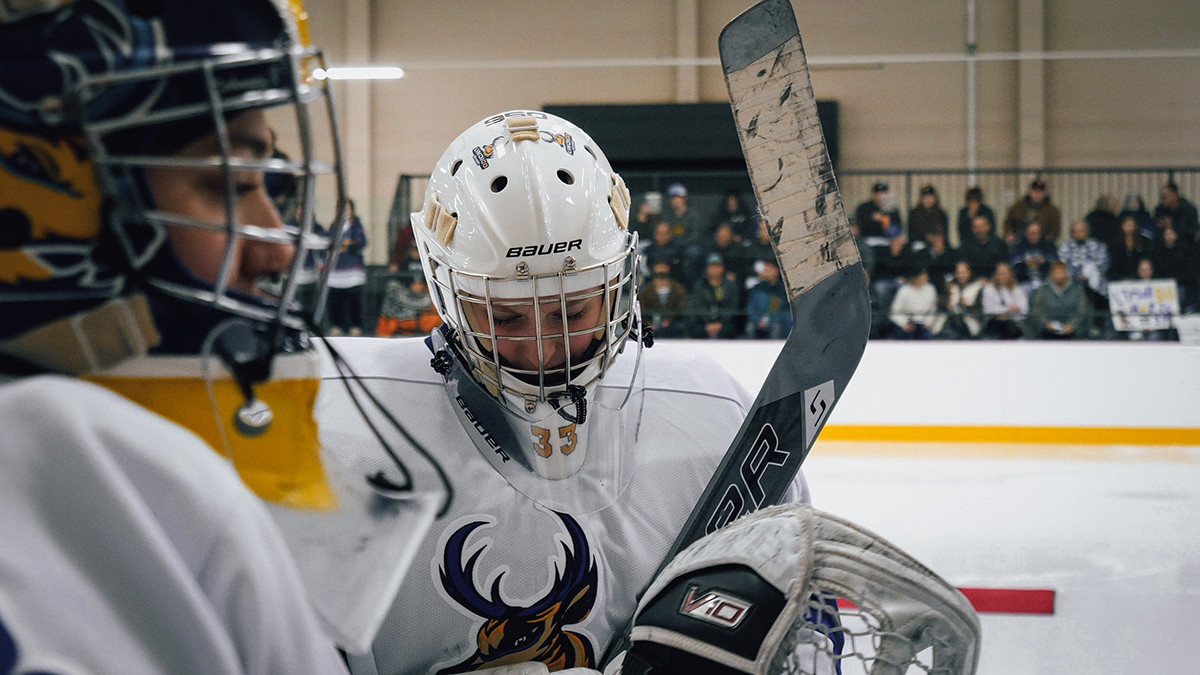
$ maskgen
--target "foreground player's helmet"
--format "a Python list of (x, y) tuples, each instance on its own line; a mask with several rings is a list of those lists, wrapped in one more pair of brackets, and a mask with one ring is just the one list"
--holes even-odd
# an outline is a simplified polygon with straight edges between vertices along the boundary
[(437, 163), (427, 188), (423, 210), (411, 217), (433, 302), (446, 326), (434, 338), (446, 341), (455, 358), (442, 366), (466, 377), (448, 374), (464, 423), (488, 458), (523, 492), (542, 499), (544, 489), (571, 496), (571, 505), (553, 497), (542, 500), (561, 508), (592, 508), (612, 495), (581, 503), (583, 490), (568, 482), (547, 488), (548, 481), (588, 480), (602, 482), (602, 492), (619, 491), (626, 465), (620, 461), (621, 444), (628, 445), (637, 425), (627, 415), (636, 381), (637, 359), (616, 370), (617, 356), (638, 323), (636, 300), (636, 236), (628, 231), (629, 192), (596, 144), (584, 131), (564, 120), (538, 111), (512, 111), (488, 117), (459, 136)]
[[(0, 371), (66, 373), (100, 384), (191, 430), (230, 460), (246, 484), (270, 505), (292, 547), (315, 607), (341, 645), (365, 650), (399, 582), (396, 562), (433, 516), (410, 517), (411, 509), (383, 507), (361, 473), (339, 471), (313, 417), (322, 367), (304, 332), (306, 320), (318, 315), (323, 283), (317, 283), (307, 308), (298, 302), (300, 281), (323, 260), (327, 267), (344, 218), (343, 182), (327, 82), (315, 78), (323, 57), (311, 44), (301, 0), (210, 0), (203, 2), (144, 0), (26, 0), (0, 3)], [(313, 214), (319, 189), (332, 227), (329, 238), (314, 235)], [(381, 452), (380, 492), (399, 487), (400, 472)]]
[[(270, 324), (301, 329), (300, 310), (293, 301), (300, 274), (284, 274), (269, 292), (241, 292), (231, 283), (246, 242), (275, 242), (283, 247), (328, 249), (328, 239), (310, 236), (316, 175), (338, 176), (324, 194), (342, 211), (340, 161), (315, 157), (316, 121), (327, 119), (324, 82), (313, 78), (322, 58), (309, 42), (305, 14), (299, 0), (219, 1), (204, 3), (103, 0), (34, 0), (0, 7), (0, 305), (6, 319), (0, 323), (0, 340), (11, 340), (39, 327), (137, 292), (148, 296), (157, 335), (135, 330), (135, 340), (149, 337), (159, 353), (196, 353), (217, 321), (239, 316), (260, 327)], [(156, 203), (146, 182), (147, 169), (196, 169), (212, 167), (212, 189), (225, 194), (227, 208), (217, 224), (177, 214)], [(283, 177), (294, 187), (287, 227), (234, 222), (233, 202), (242, 188), (239, 176), (256, 172), (272, 187)], [(239, 142), (226, 123), (253, 109), (271, 109), (270, 122), (293, 155), (246, 159), (230, 152)], [(210, 278), (185, 265), (169, 240), (169, 226), (227, 233), (228, 243)], [(84, 372), (119, 362), (124, 352), (93, 344), (95, 360), (43, 361), (16, 348), (5, 351), (57, 371)], [(190, 143), (215, 130), (219, 145), (210, 156), (172, 156)], [(289, 271), (298, 272), (306, 255), (294, 255)]]

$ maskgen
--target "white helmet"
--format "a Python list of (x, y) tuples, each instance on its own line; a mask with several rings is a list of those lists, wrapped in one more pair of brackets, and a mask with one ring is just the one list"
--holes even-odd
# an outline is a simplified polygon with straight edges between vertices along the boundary
[[(638, 325), (636, 301), (636, 235), (628, 231), (629, 192), (590, 136), (571, 123), (540, 111), (512, 111), (488, 117), (459, 136), (439, 160), (427, 187), (423, 212), (412, 214), (413, 229), (435, 307), (449, 329), (442, 333), (460, 365), (519, 431), (534, 438), (533, 451), (521, 462), (542, 478), (563, 479), (582, 469), (587, 451), (573, 451), (587, 417), (595, 408), (597, 383), (608, 373), (631, 331)], [(553, 428), (542, 423), (552, 418), (568, 424), (557, 431), (572, 439), (561, 453)], [(551, 443), (539, 445), (538, 435), (551, 432)], [(623, 383), (622, 406), (627, 398), (631, 379)]]

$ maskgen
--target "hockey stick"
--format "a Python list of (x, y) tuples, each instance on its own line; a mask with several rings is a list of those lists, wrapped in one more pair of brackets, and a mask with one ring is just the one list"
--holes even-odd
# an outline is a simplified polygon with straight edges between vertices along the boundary
[[(737, 129), (752, 182), (790, 300), (793, 326), (747, 417), (682, 530), (659, 567), (659, 572), (682, 549), (745, 513), (780, 502), (862, 357), (869, 331), (870, 311), (866, 279), (840, 197), (821, 129), (796, 20), (789, 0), (764, 0), (732, 20), (719, 35), (719, 49)], [(605, 651), (604, 664), (629, 647), (629, 624)]]

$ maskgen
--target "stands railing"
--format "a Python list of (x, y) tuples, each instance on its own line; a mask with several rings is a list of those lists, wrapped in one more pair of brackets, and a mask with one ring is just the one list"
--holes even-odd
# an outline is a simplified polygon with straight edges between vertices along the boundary
[[(837, 174), (844, 204), (851, 215), (856, 205), (870, 198), (872, 186), (878, 182), (887, 182), (904, 219), (917, 201), (920, 188), (925, 185), (934, 185), (951, 222), (950, 244), (958, 246), (954, 223), (958, 211), (964, 204), (965, 191), (972, 186), (981, 187), (985, 201), (1001, 220), (1011, 204), (1024, 195), (1031, 181), (1037, 177), (1046, 182), (1049, 197), (1062, 213), (1064, 237), (1070, 223), (1091, 212), (1099, 196), (1110, 195), (1122, 200), (1127, 194), (1139, 194), (1151, 212), (1158, 202), (1160, 188), (1170, 180), (1179, 186), (1181, 195), (1195, 203), (1200, 200), (1200, 166), (1175, 167), (1098, 167), (1027, 169), (1010, 168), (988, 169), (949, 169), (839, 170)], [(674, 172), (630, 171), (623, 174), (634, 193), (634, 204), (638, 204), (642, 192), (653, 190), (664, 192), (667, 185), (678, 181), (690, 186), (689, 203), (705, 220), (716, 209), (726, 188), (748, 185), (745, 171), (718, 171)], [(428, 175), (401, 175), (398, 181), (389, 222), (389, 233), (393, 238), (397, 228), (408, 225), (408, 214), (420, 207), (428, 180)], [(743, 197), (753, 207), (753, 196), (743, 191)]]

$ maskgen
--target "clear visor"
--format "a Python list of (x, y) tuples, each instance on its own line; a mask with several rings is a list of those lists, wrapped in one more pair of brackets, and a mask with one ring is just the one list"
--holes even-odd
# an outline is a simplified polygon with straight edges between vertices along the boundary
[[(644, 402), (644, 370), (641, 363), (641, 343), (636, 343), (636, 351), (611, 365), (603, 380), (586, 390), (582, 401), (565, 396), (555, 405), (534, 407), (539, 413), (514, 414), (510, 407), (489, 392), (467, 372), (462, 361), (456, 358), (445, 383), (460, 421), (481, 454), (519, 492), (552, 510), (579, 515), (605, 509), (623, 492), (633, 474), (637, 458), (635, 450)], [(435, 350), (447, 348), (439, 331), (434, 331)]]
[[(203, 100), (134, 110), (120, 116), (85, 123), (84, 129), (108, 194), (118, 194), (115, 232), (136, 268), (146, 264), (167, 241), (193, 279), (154, 278), (151, 282), (166, 292), (261, 321), (277, 321), (300, 328), (299, 312), (319, 318), (324, 306), (324, 279), (339, 248), (348, 210), (332, 100), (325, 81), (312, 79), (311, 71), (323, 61), (317, 50), (262, 50), (85, 79), (78, 86), (81, 98), (102, 87), (142, 86), (151, 81), (168, 92), (176, 82), (203, 89)], [(143, 131), (166, 138), (198, 129), (210, 132), (165, 156), (153, 147), (140, 151), (128, 141)], [(162, 185), (179, 186), (196, 199), (189, 201), (176, 198)]]

